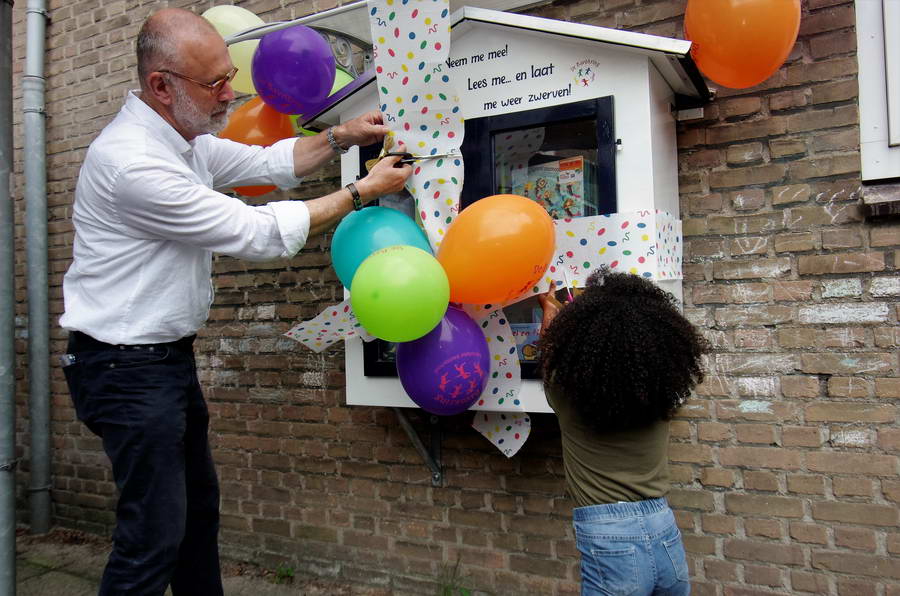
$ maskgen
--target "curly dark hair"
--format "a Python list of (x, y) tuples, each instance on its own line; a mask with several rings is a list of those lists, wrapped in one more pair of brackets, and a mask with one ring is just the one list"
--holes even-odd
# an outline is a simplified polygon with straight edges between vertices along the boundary
[(588, 426), (598, 431), (623, 430), (669, 419), (687, 398), (696, 384), (702, 382), (701, 356), (709, 351), (709, 343), (679, 311), (674, 297), (648, 280), (632, 274), (612, 273), (605, 267), (591, 273), (584, 290), (572, 303), (564, 307), (544, 332), (539, 344), (544, 378), (559, 388)]

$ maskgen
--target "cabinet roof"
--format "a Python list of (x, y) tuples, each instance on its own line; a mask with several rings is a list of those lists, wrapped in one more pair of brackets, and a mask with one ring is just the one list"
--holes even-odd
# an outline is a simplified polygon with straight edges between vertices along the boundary
[[(562, 38), (588, 44), (598, 44), (612, 52), (638, 53), (646, 56), (660, 73), (676, 95), (692, 98), (701, 103), (710, 99), (710, 91), (690, 55), (691, 41), (513, 13), (474, 6), (462, 6), (451, 15), (451, 25), (454, 36), (481, 27), (508, 29), (510, 34), (516, 31), (547, 37), (547, 39)], [(321, 27), (347, 34), (366, 43), (371, 43), (366, 2), (359, 2), (345, 8), (340, 14), (316, 19), (316, 15), (299, 20), (313, 27)], [(309, 117), (306, 122), (316, 120), (331, 121), (343, 105), (375, 81), (374, 72), (368, 71), (333, 96), (331, 102), (318, 113)], [(501, 3), (505, 0), (479, 0), (481, 4)]]

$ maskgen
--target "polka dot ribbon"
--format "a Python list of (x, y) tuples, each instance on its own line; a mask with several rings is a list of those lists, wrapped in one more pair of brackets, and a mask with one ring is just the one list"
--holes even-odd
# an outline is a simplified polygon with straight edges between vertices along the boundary
[(417, 214), (423, 225), (433, 249), (437, 250), (449, 226), (459, 212), (459, 198), (463, 182), (463, 164), (460, 149), (464, 133), (464, 122), (457, 93), (446, 61), (449, 54), (450, 40), (449, 3), (445, 0), (372, 0), (368, 3), (380, 107), (394, 142), (403, 142), (407, 150), (415, 155), (460, 154), (460, 157), (422, 160), (413, 164), (413, 173), (406, 186), (415, 201)]
[[(403, 142), (409, 152), (421, 155), (456, 153), (458, 157), (425, 160), (415, 163), (407, 187), (415, 201), (417, 216), (422, 223), (433, 249), (437, 252), (449, 226), (459, 212), (459, 199), (463, 183), (463, 163), (460, 151), (464, 133), (464, 123), (456, 90), (447, 63), (450, 44), (449, 3), (445, 0), (369, 0), (369, 9), (380, 107), (395, 143)], [(530, 419), (519, 404), (520, 372), (514, 341), (501, 311), (486, 318), (483, 327), (491, 352), (492, 369), (488, 384), (478, 403), (482, 408), (510, 411), (483, 411), (476, 414), (474, 426), (509, 457), (525, 442), (530, 430)], [(516, 419), (515, 430), (507, 422), (513, 415)]]
[(656, 210), (644, 210), (588, 217), (554, 220), (556, 251), (541, 282), (512, 302), (502, 304), (464, 305), (466, 311), (474, 320), (480, 320), (498, 308), (544, 292), (551, 282), (561, 289), (567, 280), (571, 287), (584, 287), (589, 274), (602, 265), (608, 265), (612, 271), (631, 273), (655, 280), (682, 279), (682, 222), (666, 211)]
[(567, 278), (582, 286), (591, 272), (602, 265), (607, 265), (614, 271), (630, 273), (654, 280), (682, 279), (682, 239), (681, 222), (667, 212), (656, 209), (571, 219), (557, 220), (556, 245), (556, 254), (547, 271), (547, 278), (560, 282), (564, 271)]
[(328, 307), (313, 319), (297, 324), (283, 335), (300, 343), (317, 353), (322, 352), (336, 342), (348, 338), (359, 337), (366, 341), (374, 339), (361, 325), (357, 320), (350, 306), (350, 298), (337, 305)]
[(490, 352), (491, 368), (487, 385), (476, 404), (486, 411), (476, 411), (472, 426), (508, 457), (512, 457), (524, 444), (530, 434), (531, 424), (530, 417), (524, 410), (519, 398), (521, 383), (520, 368), (516, 346), (508, 320), (502, 310), (494, 310), (479, 323), (487, 340)]

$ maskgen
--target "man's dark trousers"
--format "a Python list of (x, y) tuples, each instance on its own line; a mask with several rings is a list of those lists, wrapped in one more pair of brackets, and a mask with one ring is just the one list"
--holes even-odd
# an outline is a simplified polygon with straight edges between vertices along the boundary
[(114, 478), (119, 491), (114, 545), (101, 582), (100, 596), (146, 595), (161, 596), (170, 583), (174, 596), (217, 596), (223, 594), (218, 554), (219, 500), (218, 483), (208, 443), (208, 411), (198, 382), (193, 351), (193, 336), (174, 342), (139, 346), (106, 344), (79, 332), (71, 332), (64, 370), (78, 417), (100, 438), (112, 464)]

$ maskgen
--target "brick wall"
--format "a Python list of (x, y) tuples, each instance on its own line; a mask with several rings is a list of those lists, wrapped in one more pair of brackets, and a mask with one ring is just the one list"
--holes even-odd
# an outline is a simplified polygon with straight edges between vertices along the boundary
[[(898, 304), (899, 224), (865, 222), (859, 207), (859, 139), (853, 2), (843, 0), (804, 0), (800, 37), (786, 65), (766, 83), (746, 91), (721, 89), (700, 120), (679, 124), (681, 208), (685, 234), (685, 310), (715, 345), (707, 379), (673, 425), (671, 499), (689, 551), (695, 594), (741, 595), (791, 593), (900, 595), (900, 500), (898, 406), (900, 387)], [(467, 586), (498, 594), (577, 594), (579, 562), (569, 521), (572, 502), (565, 496), (557, 427), (552, 415), (535, 415), (535, 432), (521, 453), (508, 461), (471, 429), (465, 415), (443, 421), (445, 485), (432, 488), (428, 473), (390, 409), (344, 406), (342, 347), (317, 355), (280, 336), (294, 322), (340, 300), (340, 287), (329, 265), (329, 237), (315, 239), (294, 260), (257, 264), (221, 257), (215, 262), (216, 302), (197, 346), (203, 384), (210, 404), (214, 450), (222, 482), (223, 553), (273, 566), (285, 562), (303, 571), (419, 594), (430, 592), (445, 566), (460, 559)], [(133, 41), (141, 21), (160, 5), (132, 0), (110, 2), (52, 0), (47, 52), (52, 349), (61, 353), (65, 336), (54, 324), (62, 309), (61, 278), (71, 258), (72, 229), (69, 220), (75, 177), (87, 145), (116, 112), (126, 89), (134, 87)], [(113, 521), (114, 487), (101, 445), (74, 419), (60, 370), (52, 369), (55, 519), (58, 524), (108, 534)], [(673, 37), (682, 36), (683, 0), (584, 0), (555, 3), (532, 14)], [(19, 377), (20, 520), (27, 521), (26, 495), (28, 463), (21, 104), (25, 4), (15, 4), (15, 120), (18, 265)], [(270, 22), (331, 8), (330, 3), (253, 0), (241, 4)], [(334, 164), (293, 196), (315, 197), (338, 185)], [(412, 422), (428, 440), (428, 419), (412, 413)], [(171, 2), (201, 12), (212, 3)]]

